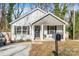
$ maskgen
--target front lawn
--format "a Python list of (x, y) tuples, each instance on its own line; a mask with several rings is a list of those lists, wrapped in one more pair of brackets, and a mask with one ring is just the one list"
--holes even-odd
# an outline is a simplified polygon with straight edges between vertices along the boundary
[[(32, 49), (30, 51), (30, 55), (33, 56), (48, 56), (55, 55), (55, 42), (53, 41), (43, 41), (42, 44), (32, 44)], [(58, 44), (58, 55), (63, 56), (72, 56), (79, 55), (79, 41), (68, 40), (66, 41), (60, 41)]]

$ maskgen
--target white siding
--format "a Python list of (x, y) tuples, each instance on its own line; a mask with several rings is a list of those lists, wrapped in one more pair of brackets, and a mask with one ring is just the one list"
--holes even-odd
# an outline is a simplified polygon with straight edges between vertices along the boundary
[[(31, 13), (28, 15), (22, 18), (11, 25), (11, 30), (12, 38), (11, 36), (12, 40), (17, 40), (24, 39), (22, 40), (31, 39), (33, 40), (34, 38), (34, 25), (44, 25), (40, 27), (43, 28), (42, 31), (40, 34), (41, 36), (43, 32), (44, 36), (45, 34), (47, 39), (47, 36), (49, 36), (47, 33), (47, 25), (53, 26), (57, 26), (57, 32), (62, 32), (63, 29), (61, 29), (63, 28), (58, 26), (65, 25), (64, 23), (58, 20), (56, 20), (58, 19), (50, 15), (48, 15), (44, 18), (42, 18), (42, 19), (31, 26), (30, 27), (30, 23), (31, 23), (37, 20), (42, 16), (46, 13), (44, 13), (39, 10), (34, 11), (33, 13)], [(30, 28), (30, 34), (29, 35), (25, 34), (26, 35), (21, 34), (15, 35), (14, 32), (14, 26), (22, 26), (20, 27), (24, 26), (28, 26), (29, 24)], [(52, 35), (54, 36), (53, 39), (55, 39), (55, 34)], [(45, 27), (43, 27), (43, 26), (44, 26)], [(64, 29), (64, 31), (65, 31), (65, 30)]]
[(49, 15), (45, 17), (40, 20), (33, 25), (40, 25), (42, 24), (47, 25), (63, 25), (65, 23), (63, 23), (54, 17), (50, 15)]
[(13, 24), (11, 25), (23, 26), (23, 25), (27, 25), (32, 22), (38, 20), (38, 18), (44, 15), (44, 13), (38, 10), (30, 14), (19, 20)]
[(32, 22), (37, 20), (42, 16), (45, 14), (38, 10), (28, 16), (29, 18), (29, 22)]
[(26, 25), (27, 26), (28, 25), (27, 16), (18, 21), (12, 24), (13, 25), (19, 26), (23, 26)]
[[(24, 40), (33, 38), (31, 36), (33, 35), (30, 33), (29, 35), (25, 35), (21, 34), (17, 35), (14, 34), (14, 26), (25, 26), (29, 25), (29, 23), (33, 21), (38, 20), (38, 18), (42, 16), (43, 15), (45, 14), (39, 10), (37, 10), (32, 13), (17, 21), (11, 25), (11, 30), (12, 36), (12, 40), (18, 40), (23, 39)], [(29, 31), (31, 32), (31, 30)]]
[(14, 27), (15, 26), (11, 25), (11, 39), (13, 42), (14, 38)]

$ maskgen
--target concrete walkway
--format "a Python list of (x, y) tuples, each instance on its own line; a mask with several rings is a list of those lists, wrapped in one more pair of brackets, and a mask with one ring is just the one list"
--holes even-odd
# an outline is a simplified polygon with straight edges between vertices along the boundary
[(16, 43), (2, 47), (0, 49), (0, 56), (28, 56), (29, 55), (29, 51), (31, 48), (31, 43), (25, 42), (21, 43)]

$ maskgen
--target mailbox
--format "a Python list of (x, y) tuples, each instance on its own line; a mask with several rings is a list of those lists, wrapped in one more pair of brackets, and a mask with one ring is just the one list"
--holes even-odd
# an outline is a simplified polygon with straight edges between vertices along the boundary
[(61, 40), (61, 35), (60, 34), (56, 34), (56, 40), (59, 41)]

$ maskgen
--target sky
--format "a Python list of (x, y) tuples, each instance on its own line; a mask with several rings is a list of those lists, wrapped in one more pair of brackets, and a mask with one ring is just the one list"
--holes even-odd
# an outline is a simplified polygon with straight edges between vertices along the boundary
[[(31, 11), (27, 9), (29, 9), (29, 6), (33, 5), (31, 4), (33, 3), (24, 3), (25, 7), (25, 11)], [(74, 6), (75, 10), (79, 10), (79, 4), (77, 3), (75, 3), (75, 8)], [(67, 8), (70, 9), (71, 9), (71, 7)], [(21, 7), (22, 7), (22, 6), (21, 5)], [(51, 7), (51, 6), (50, 5), (50, 7)]]
[[(26, 9), (28, 13), (29, 10), (30, 12), (29, 7), (29, 6), (33, 5), (28, 3), (24, 5), (26, 6), (24, 14), (26, 13)], [(79, 10), (79, 3), (75, 3), (74, 5), (76, 5), (74, 7), (76, 11)], [(71, 12), (68, 12), (65, 17), (65, 21), (68, 17), (69, 19), (70, 14), (69, 13)], [(74, 9), (70, 7), (72, 6), (68, 7), (69, 11), (71, 9)]]
[[(21, 8), (23, 7), (23, 4), (25, 6), (24, 11), (22, 14), (22, 15), (30, 11), (31, 11), (30, 8), (31, 5), (32, 7), (32, 3), (19, 3)], [(75, 10), (79, 10), (79, 3), (75, 3), (75, 8), (74, 6)], [(67, 13), (66, 17), (70, 16), (69, 15), (69, 13)], [(73, 9), (70, 7), (68, 7), (68, 9)], [(16, 3), (16, 5), (17, 5), (17, 4)], [(50, 5), (50, 7), (51, 7), (51, 6)]]
[[(25, 4), (25, 9), (24, 14), (30, 11), (30, 7), (28, 7), (32, 5), (32, 3), (25, 3), (24, 6)], [(75, 3), (75, 7), (74, 5), (75, 10), (79, 10), (79, 4), (77, 3)], [(74, 9), (70, 7), (72, 6), (68, 7), (69, 11), (71, 9)], [(67, 18), (69, 15), (69, 13), (67, 13), (66, 16)], [(51, 6), (50, 5), (50, 7), (51, 7)]]
[[(32, 5), (32, 3), (25, 3), (24, 4), (25, 6), (28, 7)], [(75, 9), (79, 9), (79, 3), (75, 3)], [(22, 3), (19, 4), (23, 4), (24, 3)]]

